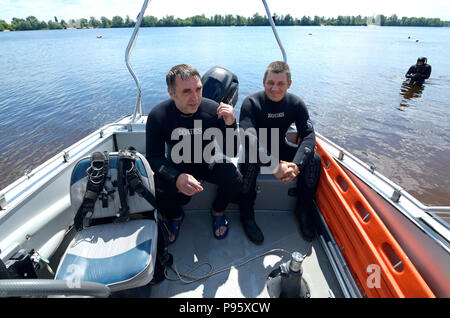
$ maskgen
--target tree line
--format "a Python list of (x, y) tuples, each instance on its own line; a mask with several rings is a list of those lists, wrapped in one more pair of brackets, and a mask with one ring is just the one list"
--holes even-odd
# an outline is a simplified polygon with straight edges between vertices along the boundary
[[(394, 14), (389, 17), (383, 15), (379, 15), (371, 17), (353, 16), (339, 16), (336, 18), (328, 18), (316, 16), (312, 18), (308, 16), (304, 16), (301, 18), (295, 18), (289, 14), (279, 16), (274, 13), (274, 19), (277, 25), (284, 26), (317, 26), (321, 25), (342, 26), (365, 26), (369, 25), (392, 26), (416, 26), (439, 27), (450, 27), (450, 21), (442, 21), (438, 18), (428, 18), (404, 17), (400, 18)], [(30, 16), (25, 19), (19, 18), (13, 18), (10, 24), (3, 20), (0, 20), (0, 31), (8, 30), (12, 31), (29, 30), (68, 29), (75, 28), (79, 29), (88, 28), (113, 28), (134, 27), (135, 23), (128, 15), (125, 19), (120, 16), (114, 16), (111, 20), (103, 16), (99, 20), (94, 17), (78, 19), (62, 20), (59, 21), (57, 17), (46, 22), (40, 21), (35, 16)], [(265, 26), (269, 25), (268, 17), (256, 13), (250, 17), (246, 17), (238, 15), (215, 15), (208, 18), (204, 14), (182, 19), (171, 16), (166, 16), (159, 19), (153, 16), (144, 16), (142, 23), (142, 27), (169, 27), (192, 26)]]

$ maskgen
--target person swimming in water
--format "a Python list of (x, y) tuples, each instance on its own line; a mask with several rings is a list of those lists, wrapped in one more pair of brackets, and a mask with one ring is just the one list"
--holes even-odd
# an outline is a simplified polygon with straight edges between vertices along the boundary
[(423, 83), (425, 79), (429, 79), (431, 72), (431, 65), (427, 64), (427, 58), (425, 57), (419, 57), (416, 64), (411, 66), (405, 75), (406, 78), (410, 79), (410, 82), (419, 83)]

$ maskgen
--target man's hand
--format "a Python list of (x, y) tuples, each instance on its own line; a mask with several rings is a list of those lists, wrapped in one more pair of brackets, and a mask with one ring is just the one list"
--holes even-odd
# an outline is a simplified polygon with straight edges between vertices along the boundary
[(234, 108), (230, 105), (224, 103), (220, 103), (219, 108), (218, 106), (217, 112), (218, 118), (223, 118), (224, 121), (227, 126), (231, 126), (235, 121)]
[(281, 160), (279, 165), (275, 172), (274, 171), (274, 176), (280, 181), (285, 183), (286, 184), (290, 182), (298, 176), (299, 172), (300, 172), (298, 167), (295, 163), (283, 161)]
[(188, 196), (192, 196), (197, 193), (203, 191), (203, 187), (201, 186), (200, 182), (196, 180), (193, 176), (185, 173), (183, 173), (178, 176), (176, 183), (176, 186), (179, 191), (184, 194)]

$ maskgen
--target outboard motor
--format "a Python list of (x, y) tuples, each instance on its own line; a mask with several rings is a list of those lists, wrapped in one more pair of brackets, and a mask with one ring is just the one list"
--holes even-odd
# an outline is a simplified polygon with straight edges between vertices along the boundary
[(202, 96), (213, 100), (219, 103), (222, 102), (234, 106), (236, 105), (238, 98), (238, 90), (239, 82), (237, 76), (228, 70), (219, 66), (215, 66), (209, 70), (203, 75), (202, 80), (203, 89)]

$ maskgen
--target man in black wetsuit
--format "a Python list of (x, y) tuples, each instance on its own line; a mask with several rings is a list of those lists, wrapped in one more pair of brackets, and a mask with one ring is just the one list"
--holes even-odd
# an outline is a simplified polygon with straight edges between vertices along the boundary
[(420, 84), (424, 82), (424, 80), (429, 78), (431, 73), (431, 65), (427, 64), (427, 58), (425, 57), (419, 57), (416, 64), (411, 66), (405, 75), (405, 77), (410, 79), (412, 83), (413, 82), (416, 83), (420, 83)]
[[(228, 152), (225, 139), (227, 129), (233, 129), (237, 127), (233, 107), (223, 103), (219, 104), (207, 98), (202, 98), (202, 83), (199, 73), (189, 65), (182, 64), (173, 67), (168, 73), (166, 77), (170, 98), (154, 107), (148, 116), (146, 128), (146, 157), (154, 173), (157, 203), (160, 209), (165, 215), (169, 222), (169, 229), (171, 233), (170, 240), (172, 244), (177, 238), (184, 215), (181, 205), (187, 201), (190, 197), (204, 190), (199, 180), (204, 180), (218, 185), (217, 195), (213, 203), (212, 211), (213, 225), (213, 233), (216, 239), (223, 239), (228, 234), (228, 222), (223, 212), (231, 201), (237, 200), (239, 196), (239, 190), (242, 184), (242, 176), (233, 164), (228, 162), (212, 162), (206, 154), (212, 138), (205, 138), (205, 133), (212, 130), (216, 140), (222, 149), (222, 153)], [(236, 137), (235, 144), (231, 148), (229, 156), (237, 156), (238, 143)], [(166, 156), (166, 144), (169, 150)]]
[[(258, 158), (258, 163), (252, 163), (248, 156), (249, 150), (248, 146), (260, 139), (261, 129), (267, 129), (266, 151), (268, 155), (279, 154), (279, 164), (273, 175), (281, 182), (288, 183), (296, 178), (297, 190), (297, 202), (295, 210), (295, 214), (299, 220), (301, 232), (304, 238), (309, 241), (314, 240), (314, 232), (312, 219), (313, 203), (319, 177), (321, 163), (321, 159), (314, 151), (316, 143), (314, 129), (304, 102), (298, 97), (287, 92), (292, 82), (289, 66), (283, 62), (273, 62), (268, 66), (263, 79), (264, 90), (249, 96), (244, 100), (241, 108), (239, 124), (241, 129), (248, 131), (248, 129), (255, 129), (256, 137), (246, 133), (249, 139), (245, 142), (247, 158), (239, 167), (244, 179), (243, 193), (240, 203), (241, 214), (254, 217), (254, 204), (256, 197), (255, 185), (257, 176), (260, 170), (261, 162)], [(297, 147), (291, 146), (285, 142), (285, 134), (292, 123), (295, 123), (300, 141)], [(272, 129), (278, 129), (278, 146), (270, 143)], [(263, 237), (261, 231), (261, 242)], [(279, 149), (272, 149), (273, 146)]]

